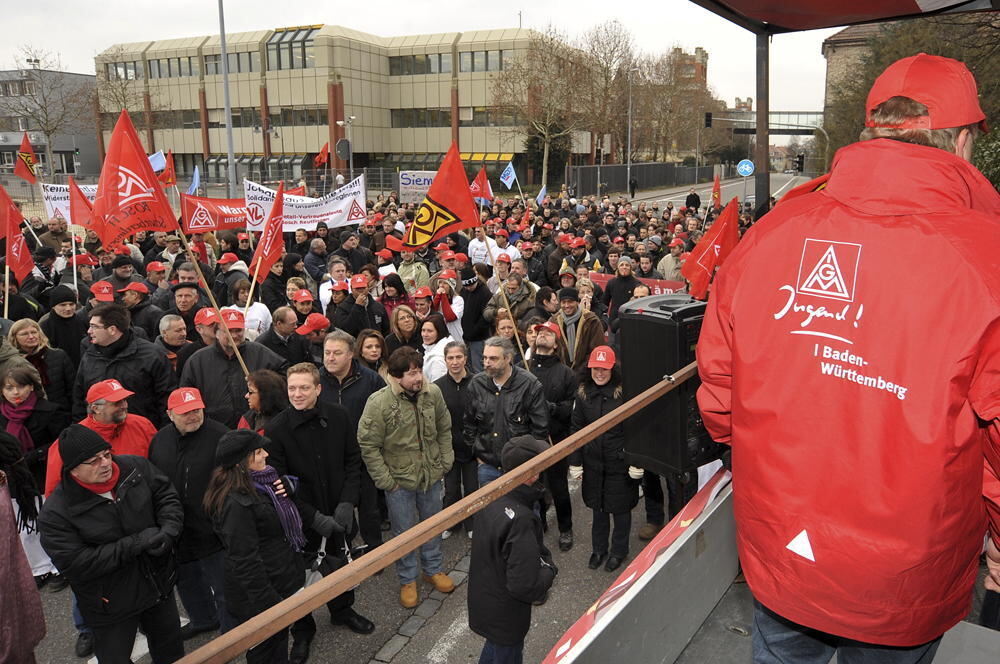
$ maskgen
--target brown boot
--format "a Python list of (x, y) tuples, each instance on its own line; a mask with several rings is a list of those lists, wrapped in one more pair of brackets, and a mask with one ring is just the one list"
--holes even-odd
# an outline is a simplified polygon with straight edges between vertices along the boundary
[(412, 582), (401, 586), (400, 595), (400, 602), (403, 607), (409, 609), (415, 608), (419, 603), (419, 599), (416, 582)]
[(437, 591), (444, 593), (451, 593), (455, 588), (454, 583), (447, 574), (440, 572), (431, 576), (423, 575), (423, 581), (434, 586)]
[(650, 523), (647, 523), (638, 529), (638, 538), (644, 541), (648, 541), (654, 538), (662, 528), (662, 526)]

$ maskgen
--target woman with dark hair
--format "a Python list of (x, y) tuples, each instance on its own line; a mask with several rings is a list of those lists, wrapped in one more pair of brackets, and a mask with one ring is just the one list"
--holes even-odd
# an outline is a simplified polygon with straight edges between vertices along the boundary
[(12, 346), (21, 352), (38, 373), (47, 398), (57, 406), (69, 412), (73, 384), (76, 371), (67, 353), (60, 349), (50, 347), (48, 339), (38, 323), (30, 319), (21, 319), (13, 324), (8, 334), (8, 340)]
[(355, 346), (355, 357), (361, 364), (385, 377), (384, 365), (387, 358), (386, 345), (385, 339), (379, 331), (371, 329), (364, 329), (357, 335)]
[(39, 487), (44, 486), (48, 448), (57, 438), (62, 429), (69, 425), (71, 418), (69, 413), (45, 398), (45, 393), (40, 377), (35, 369), (29, 366), (11, 368), (0, 380), (0, 428), (17, 438), (21, 445), (27, 467), (32, 473)]
[(237, 425), (237, 429), (249, 429), (262, 433), (269, 420), (288, 407), (286, 383), (284, 377), (273, 371), (264, 369), (252, 372), (247, 377), (247, 400), (250, 407), (248, 411), (242, 415)]
[(390, 327), (391, 333), (386, 339), (387, 356), (403, 345), (409, 346), (423, 353), (422, 339), (418, 329), (416, 314), (412, 308), (406, 305), (400, 305), (395, 308), (390, 319)]
[[(312, 280), (306, 271), (302, 255), (297, 253), (287, 253), (281, 260), (284, 266), (283, 273), (286, 281), (292, 277), (298, 277), (304, 280), (307, 289)], [(312, 283), (313, 290), (316, 283)]]
[(386, 310), (387, 314), (391, 319), (393, 311), (397, 306), (404, 305), (412, 309), (413, 307), (413, 302), (404, 285), (401, 277), (395, 273), (390, 273), (384, 277), (382, 281), (383, 295), (378, 299)]
[(284, 264), (280, 261), (275, 261), (266, 277), (260, 285), (260, 292), (261, 300), (269, 311), (273, 311), (279, 307), (286, 305), (285, 290)]
[(447, 325), (443, 316), (438, 313), (431, 313), (421, 322), (420, 333), (423, 344), (424, 357), (423, 370), (424, 375), (430, 383), (447, 374), (447, 368), (444, 357), (444, 347), (454, 339), (449, 335)]
[[(265, 462), (268, 455), (264, 448), (268, 440), (254, 431), (238, 430), (224, 433), (217, 444), (215, 468), (204, 497), (204, 506), (225, 549), (224, 589), (229, 613), (240, 622), (244, 622), (289, 597), (304, 586), (305, 576), (301, 553), (305, 543), (300, 514), (289, 495), (295, 491), (288, 477), (280, 478), (275, 470)], [(288, 660), (288, 629), (285, 628), (246, 652), (248, 664), (285, 664)]]
[[(624, 458), (624, 426), (619, 424), (586, 444), (582, 449), (583, 475), (581, 489), (585, 505), (592, 509), (592, 552), (588, 565), (590, 569), (597, 569), (607, 556), (605, 571), (615, 571), (628, 556), (631, 512), (638, 502), (642, 470), (630, 467)], [(571, 433), (575, 433), (612, 411), (623, 403), (621, 375), (613, 350), (607, 346), (598, 346), (590, 353), (586, 373), (582, 373), (571, 420)], [(611, 518), (614, 522), (609, 553), (608, 542)]]

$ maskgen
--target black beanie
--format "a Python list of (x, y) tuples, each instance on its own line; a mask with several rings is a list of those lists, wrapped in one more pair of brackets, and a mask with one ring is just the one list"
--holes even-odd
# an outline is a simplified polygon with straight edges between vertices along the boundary
[(474, 269), (470, 265), (462, 268), (460, 273), (462, 284), (465, 286), (469, 286), (473, 284), (478, 280), (478, 276)]
[(111, 449), (111, 445), (98, 434), (92, 430), (80, 424), (71, 424), (60, 433), (58, 441), (59, 453), (63, 463), (63, 471), (69, 471), (103, 451)]
[(221, 436), (217, 444), (215, 459), (216, 465), (225, 468), (230, 468), (235, 466), (246, 458), (254, 450), (265, 447), (269, 441), (255, 431), (247, 429), (238, 429), (226, 433)]
[(527, 434), (510, 439), (503, 447), (501, 453), (501, 465), (504, 471), (510, 471), (540, 454), (549, 448), (548, 443)]
[(133, 265), (132, 260), (128, 256), (122, 255), (117, 255), (113, 260), (111, 264), (111, 268), (114, 269), (121, 267)]
[(77, 297), (71, 288), (65, 285), (57, 285), (48, 291), (48, 300), (50, 308), (62, 303), (70, 302), (77, 303), (78, 301)]

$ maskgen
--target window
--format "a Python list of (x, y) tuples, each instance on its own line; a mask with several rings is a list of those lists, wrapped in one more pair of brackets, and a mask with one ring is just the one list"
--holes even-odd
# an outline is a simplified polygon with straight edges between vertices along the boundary
[(499, 71), (501, 68), (501, 51), (488, 51), (487, 54), (486, 71)]
[(440, 73), (452, 73), (452, 53), (441, 53), (440, 56), (441, 63), (440, 66)]
[(402, 75), (402, 58), (397, 56), (389, 56), (389, 72), (390, 76), (397, 76)]
[(238, 57), (239, 59), (239, 54), (235, 53), (227, 53), (228, 73), (233, 74), (240, 72)]
[(416, 75), (429, 73), (429, 64), (427, 55), (421, 54), (413, 55), (413, 66), (412, 73)]
[(473, 72), (473, 52), (462, 52), (459, 54), (460, 64), (459, 72)]
[(513, 61), (514, 57), (514, 52), (511, 50), (501, 50), (501, 69), (506, 69), (510, 67)]
[(148, 62), (149, 70), (149, 79), (156, 79), (160, 78), (159, 69), (159, 60), (151, 60)]
[(436, 74), (440, 73), (440, 54), (431, 54), (426, 56), (427, 57), (428, 67), (427, 73), (432, 74)]
[(421, 109), (406, 108), (404, 109), (391, 109), (390, 114), (392, 128), (426, 128), (451, 127), (451, 114), (450, 109), (441, 108)]
[(221, 74), (221, 54), (204, 55), (204, 63), (205, 75), (216, 75)]
[(260, 71), (260, 53), (257, 51), (252, 51), (247, 54), (248, 56), (248, 72), (256, 72)]
[(475, 51), (473, 55), (473, 71), (478, 72), (486, 71), (486, 51)]
[(279, 70), (313, 68), (315, 61), (315, 57), (313, 36), (318, 28), (304, 28), (296, 29), (280, 30), (273, 33), (267, 44), (268, 70)]

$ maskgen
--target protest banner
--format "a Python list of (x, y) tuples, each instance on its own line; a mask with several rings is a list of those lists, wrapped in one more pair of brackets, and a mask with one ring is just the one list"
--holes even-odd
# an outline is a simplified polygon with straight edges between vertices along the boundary
[(181, 194), (181, 207), (182, 225), (184, 232), (189, 234), (193, 233), (244, 228), (247, 223), (247, 212), (244, 199), (217, 199)]
[(405, 203), (420, 203), (424, 200), (438, 171), (399, 171), (399, 188), (400, 202)]
[[(46, 219), (60, 217), (68, 221), (70, 220), (69, 204), (70, 198), (68, 185), (41, 183), (42, 196)], [(93, 185), (78, 185), (90, 203), (93, 204), (97, 191), (97, 184)]]
[[(363, 173), (346, 185), (320, 198), (314, 198), (284, 194), (283, 232), (293, 232), (297, 229), (314, 230), (319, 222), (325, 222), (328, 228), (341, 227), (360, 223), (366, 219), (366, 192)], [(269, 216), (277, 192), (256, 182), (244, 180), (247, 228), (254, 231), (263, 231), (264, 222)]]
[[(650, 287), (650, 295), (655, 295), (668, 294), (678, 292), (683, 292), (685, 284), (683, 281), (666, 280), (639, 278), (640, 282)], [(606, 289), (608, 281), (616, 275), (598, 273), (591, 270), (589, 274), (589, 279), (596, 285), (602, 289)]]

